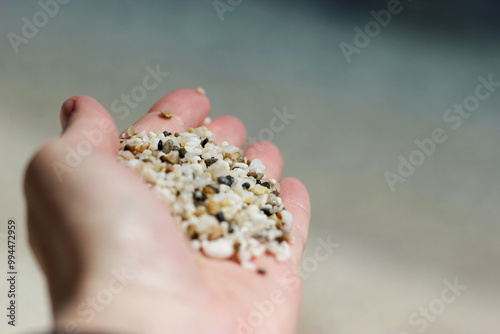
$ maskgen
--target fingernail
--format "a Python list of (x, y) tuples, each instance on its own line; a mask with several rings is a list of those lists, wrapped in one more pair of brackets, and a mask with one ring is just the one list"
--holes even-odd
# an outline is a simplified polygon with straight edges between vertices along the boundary
[(68, 122), (75, 110), (75, 97), (72, 97), (64, 102), (61, 108), (61, 122), (63, 129), (65, 128)]

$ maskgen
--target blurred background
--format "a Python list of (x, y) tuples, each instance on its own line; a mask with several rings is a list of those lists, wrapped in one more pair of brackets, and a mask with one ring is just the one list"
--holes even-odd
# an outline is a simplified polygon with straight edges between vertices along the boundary
[[(474, 97), (481, 80), (500, 82), (500, 4), (495, 1), (365, 1), (172, 1), (75, 1), (44, 8), (43, 4), (54, 1), (0, 1), (0, 134), (1, 138), (0, 181), (0, 254), (6, 254), (7, 220), (12, 217), (18, 224), (18, 322), (15, 328), (8, 326), (2, 313), (2, 333), (28, 333), (49, 327), (50, 315), (45, 282), (26, 242), (27, 238), (25, 207), (22, 192), (22, 176), (28, 159), (42, 143), (59, 133), (59, 111), (61, 103), (71, 95), (84, 94), (94, 97), (111, 111), (121, 131), (136, 120), (158, 99), (174, 89), (202, 86), (212, 102), (212, 116), (231, 114), (243, 120), (251, 137), (271, 140), (281, 148), (287, 165), (283, 175), (300, 177), (309, 189), (314, 210), (310, 236), (303, 263), (303, 305), (298, 333), (500, 333), (500, 248), (498, 237), (500, 230), (500, 154), (500, 83), (479, 89), (489, 97), (479, 100)], [(122, 94), (131, 94), (152, 67), (170, 73), (156, 88), (137, 98), (127, 114), (117, 110)], [(436, 144), (430, 155), (424, 155), (415, 142), (430, 139), (434, 129), (442, 129), (447, 141)], [(326, 260), (320, 262), (314, 255), (320, 237), (339, 244)], [(286, 120), (284, 131), (268, 131), (271, 119), (284, 110), (295, 118)], [(444, 300), (440, 292), (456, 281), (461, 287), (453, 301)], [(466, 114), (447, 110), (466, 101), (471, 112)], [(0, 280), (2, 309), (7, 306), (5, 279)], [(402, 160), (415, 165), (405, 171)], [(2, 255), (1, 268), (6, 268), (6, 255)], [(30, 30), (26, 21), (37, 26)]]

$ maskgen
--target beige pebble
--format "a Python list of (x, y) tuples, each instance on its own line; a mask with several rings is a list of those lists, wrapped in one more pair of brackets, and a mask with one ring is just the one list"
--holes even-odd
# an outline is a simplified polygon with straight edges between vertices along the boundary
[(211, 214), (216, 214), (221, 211), (221, 206), (220, 204), (213, 201), (214, 200), (209, 199), (207, 205), (207, 211)]
[(165, 110), (161, 110), (160, 112), (160, 116), (166, 119), (171, 119), (173, 117), (173, 113), (170, 111)]
[(269, 189), (266, 187), (260, 185), (256, 185), (250, 190), (256, 195), (261, 195), (265, 194), (269, 192)]
[(218, 225), (213, 229), (212, 229), (210, 233), (208, 235), (208, 240), (213, 240), (217, 239), (223, 235), (223, 230), (221, 226), (219, 225)]
[(126, 134), (130, 137), (134, 135), (135, 133), (135, 129), (133, 125), (131, 126), (126, 130)]
[(199, 87), (195, 89), (196, 93), (200, 94), (201, 95), (206, 95), (206, 91), (201, 87)]
[(223, 207), (230, 206), (231, 204), (231, 200), (227, 199), (229, 198), (223, 198), (225, 199), (221, 200), (220, 205)]

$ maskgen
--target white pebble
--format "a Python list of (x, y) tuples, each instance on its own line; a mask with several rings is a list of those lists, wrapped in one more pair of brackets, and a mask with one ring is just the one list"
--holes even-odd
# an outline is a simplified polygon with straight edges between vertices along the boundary
[(216, 177), (222, 176), (226, 176), (229, 172), (230, 168), (228, 163), (222, 160), (219, 160), (207, 168), (209, 169), (207, 170), (213, 175)]
[(233, 241), (221, 238), (214, 241), (204, 241), (202, 244), (204, 252), (208, 255), (215, 258), (223, 259), (228, 258), (234, 254)]
[(285, 224), (290, 225), (291, 225), (293, 220), (293, 215), (288, 211), (284, 210), (282, 211), (281, 212), (282, 220)]
[(254, 159), (249, 166), (249, 170), (252, 171), (258, 172), (258, 173), (266, 171), (265, 170), (265, 166), (260, 159)]

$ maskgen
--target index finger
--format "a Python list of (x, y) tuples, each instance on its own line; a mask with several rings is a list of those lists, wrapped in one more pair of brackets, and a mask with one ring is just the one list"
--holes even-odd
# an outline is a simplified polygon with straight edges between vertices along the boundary
[[(152, 106), (146, 114), (133, 124), (136, 132), (140, 132), (144, 130), (148, 131), (162, 131), (166, 130), (173, 133), (178, 132), (184, 132), (192, 128), (201, 126), (201, 125), (210, 112), (210, 104), (209, 100), (202, 92), (197, 89), (181, 89), (169, 93)], [(161, 115), (162, 110), (167, 114), (171, 114), (171, 118), (166, 118)]]

